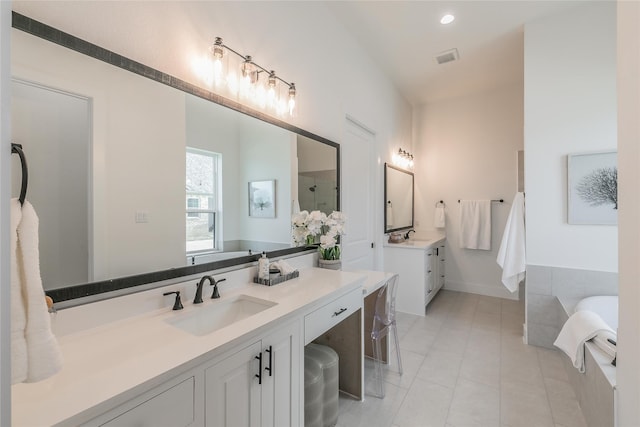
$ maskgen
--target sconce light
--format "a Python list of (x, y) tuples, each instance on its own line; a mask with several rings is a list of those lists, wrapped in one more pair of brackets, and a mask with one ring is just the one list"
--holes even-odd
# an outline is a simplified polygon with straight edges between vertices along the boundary
[[(254, 61), (252, 56), (241, 54), (224, 44), (222, 38), (216, 37), (213, 45), (210, 49), (213, 57), (213, 82), (216, 87), (226, 86), (229, 92), (253, 103), (260, 107), (269, 109), (281, 116), (288, 112), (291, 117), (295, 114), (297, 90), (294, 83), (290, 83), (277, 76), (274, 70), (268, 70)], [(231, 52), (240, 59), (238, 74), (224, 62), (229, 60), (227, 52)]]
[(393, 155), (393, 159), (392, 160), (395, 165), (407, 169), (413, 169), (414, 163), (414, 155), (409, 152), (399, 148), (398, 153)]

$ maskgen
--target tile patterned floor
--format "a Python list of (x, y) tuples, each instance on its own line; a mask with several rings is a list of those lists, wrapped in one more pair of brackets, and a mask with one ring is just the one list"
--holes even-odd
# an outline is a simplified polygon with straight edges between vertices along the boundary
[(522, 341), (522, 325), (524, 321), (524, 306), (521, 302), (450, 291), (441, 291), (427, 309), (426, 317), (398, 313), (398, 329), (404, 372), (400, 377), (394, 364), (395, 354), (391, 356), (392, 365), (385, 370), (386, 392), (385, 400), (372, 397), (376, 387), (373, 363), (366, 359), (365, 371), (367, 396), (363, 403), (341, 396), (338, 427), (465, 427), (469, 426), (492, 427), (587, 427), (565, 371), (560, 352), (524, 345)]

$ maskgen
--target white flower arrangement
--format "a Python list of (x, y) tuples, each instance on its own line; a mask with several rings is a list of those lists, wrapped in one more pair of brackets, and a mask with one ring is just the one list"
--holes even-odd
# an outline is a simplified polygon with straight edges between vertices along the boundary
[(343, 235), (345, 230), (346, 216), (337, 210), (328, 215), (320, 211), (315, 211), (309, 212), (305, 210), (292, 215), (292, 232), (293, 240), (296, 245), (309, 244), (315, 243), (317, 235), (319, 238), (319, 249), (320, 257), (325, 260), (336, 260), (340, 259), (340, 247), (337, 243), (338, 236)]

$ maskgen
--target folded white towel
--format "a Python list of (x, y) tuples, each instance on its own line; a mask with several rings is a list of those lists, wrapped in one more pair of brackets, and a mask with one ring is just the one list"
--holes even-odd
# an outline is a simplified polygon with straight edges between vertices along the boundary
[(491, 250), (491, 200), (476, 201), (466, 200), (460, 200), (460, 247), (470, 249)]
[[(51, 330), (51, 324), (41, 279), (39, 264), (38, 233), (38, 218), (33, 207), (28, 201), (24, 201), (21, 210), (21, 219), (17, 226), (17, 241), (15, 254), (17, 273), (12, 279), (12, 289), (20, 294), (12, 308), (12, 319), (14, 310), (20, 318), (22, 312), (27, 324), (22, 325), (22, 334), (27, 346), (20, 349), (20, 353), (12, 352), (12, 363), (16, 363), (20, 371), (26, 364), (26, 372), (16, 372), (12, 377), (12, 381), (36, 382), (48, 378), (56, 373), (61, 369), (62, 361), (61, 353), (56, 339)], [(19, 207), (19, 203), (16, 199), (17, 206), (12, 203), (12, 213)], [(20, 331), (15, 330), (17, 341), (23, 341), (17, 337)]]
[(439, 205), (435, 208), (434, 219), (434, 227), (437, 228), (445, 228), (445, 209), (444, 205)]
[(584, 343), (598, 335), (606, 333), (615, 335), (615, 333), (598, 314), (590, 311), (583, 310), (575, 313), (571, 316), (563, 326), (554, 344), (557, 347), (569, 356), (573, 364), (581, 373), (585, 373), (584, 358)]
[(507, 289), (512, 292), (516, 291), (520, 282), (524, 279), (526, 270), (525, 219), (524, 193), (518, 192), (514, 198), (509, 216), (506, 223), (501, 243), (497, 258), (498, 265), (503, 269), (502, 278), (502, 282)]
[(284, 260), (280, 260), (275, 262), (271, 263), (271, 266), (278, 269), (280, 271), (281, 275), (285, 275), (291, 273), (296, 270), (289, 264)]

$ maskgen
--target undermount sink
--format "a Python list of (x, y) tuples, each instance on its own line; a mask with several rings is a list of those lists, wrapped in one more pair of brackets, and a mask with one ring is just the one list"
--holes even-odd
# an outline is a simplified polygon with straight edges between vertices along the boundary
[(197, 336), (205, 335), (249, 317), (265, 310), (277, 304), (277, 303), (245, 295), (238, 295), (238, 296), (219, 301), (207, 301), (200, 306), (192, 307), (189, 313), (179, 314), (165, 321), (182, 330)]

